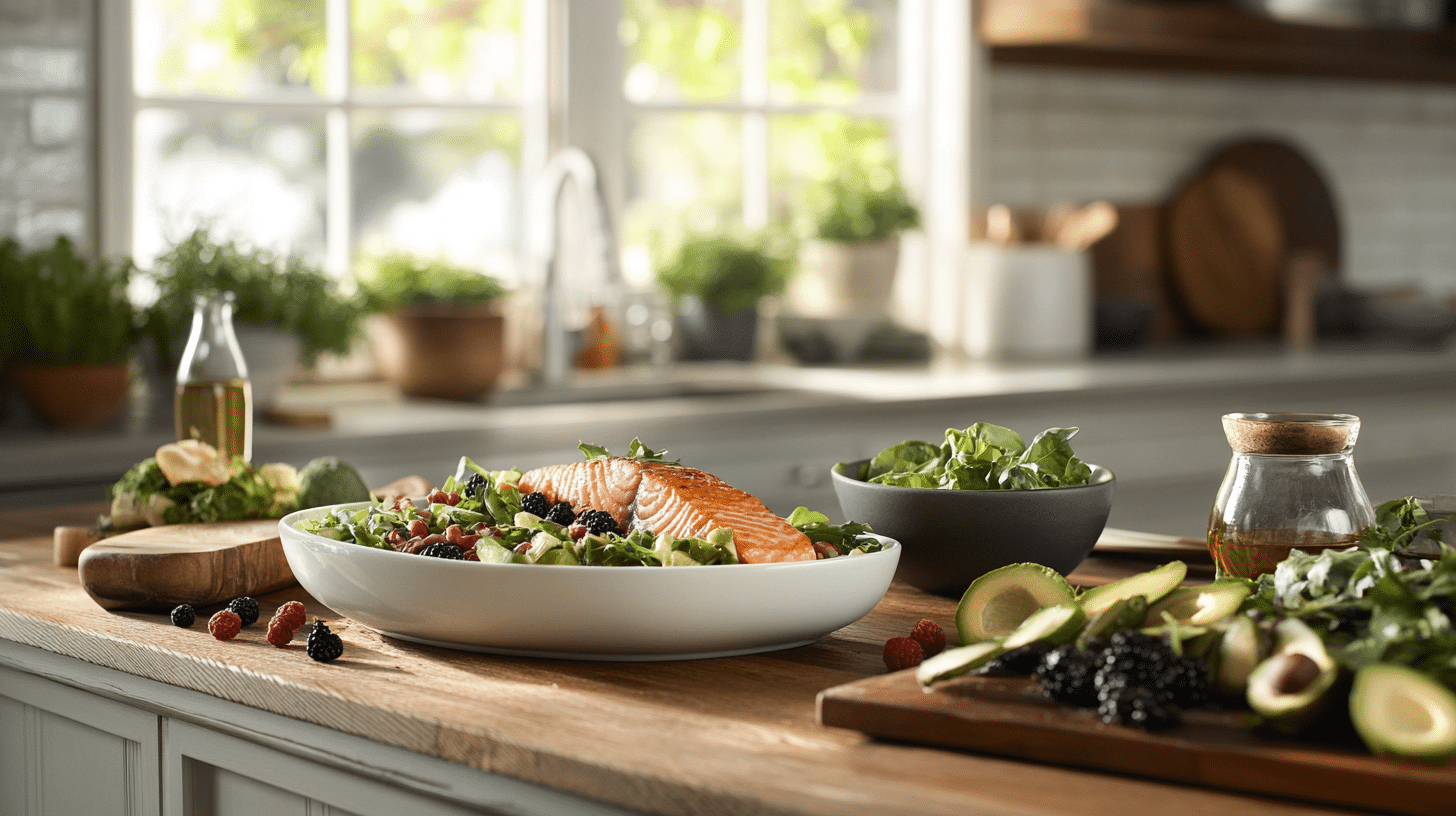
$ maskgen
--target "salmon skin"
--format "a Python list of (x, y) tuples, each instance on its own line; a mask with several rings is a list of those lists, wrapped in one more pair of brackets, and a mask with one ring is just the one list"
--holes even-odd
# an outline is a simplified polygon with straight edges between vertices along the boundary
[(540, 492), (553, 502), (568, 501), (579, 513), (588, 508), (609, 512), (622, 530), (643, 529), (662, 536), (704, 538), (717, 528), (732, 528), (736, 554), (740, 563), (765, 563), (815, 560), (814, 546), (804, 534), (771, 512), (756, 498), (703, 471), (676, 465), (617, 457), (537, 468), (523, 474), (518, 484), (521, 493)]

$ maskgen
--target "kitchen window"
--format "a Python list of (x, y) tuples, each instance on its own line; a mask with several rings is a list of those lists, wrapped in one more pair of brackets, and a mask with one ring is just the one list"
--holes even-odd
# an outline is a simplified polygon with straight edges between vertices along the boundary
[[(687, 231), (793, 223), (804, 184), (847, 160), (896, 158), (907, 185), (922, 199), (936, 194), (928, 167), (935, 131), (934, 103), (934, 30), (946, 12), (923, 0), (370, 0), (134, 0), (102, 4), (102, 243), (107, 252), (128, 252), (144, 265), (195, 227), (278, 250), (299, 252), (346, 276), (355, 257), (387, 250), (437, 254), (520, 281), (528, 183), (554, 149), (577, 144), (597, 159), (622, 238), (628, 281), (646, 286), (654, 258)], [(969, 47), (968, 17), (959, 48)], [(965, 167), (964, 156), (944, 168)]]

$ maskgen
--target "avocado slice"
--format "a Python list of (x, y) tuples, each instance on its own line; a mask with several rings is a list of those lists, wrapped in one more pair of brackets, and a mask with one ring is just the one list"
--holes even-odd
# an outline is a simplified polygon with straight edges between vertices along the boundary
[(984, 665), (1006, 651), (1000, 639), (988, 639), (966, 646), (949, 649), (921, 662), (917, 668), (916, 677), (922, 686), (929, 686), (935, 682), (966, 674)]
[(1007, 650), (1016, 649), (1036, 641), (1045, 641), (1054, 645), (1060, 645), (1071, 641), (1077, 635), (1086, 619), (1085, 614), (1079, 605), (1073, 601), (1044, 607), (1031, 614), (1004, 640), (1003, 647)]
[(1238, 616), (1231, 619), (1220, 640), (1212, 680), (1215, 687), (1222, 693), (1230, 696), (1241, 697), (1245, 695), (1249, 676), (1257, 665), (1265, 659), (1264, 642), (1257, 623), (1247, 616)]
[(1252, 581), (1237, 577), (1225, 577), (1203, 587), (1181, 587), (1172, 591), (1162, 599), (1148, 607), (1145, 625), (1152, 626), (1164, 622), (1162, 613), (1166, 611), (1181, 625), (1204, 626), (1214, 623), (1235, 613), (1253, 590)]
[(1294, 617), (1279, 621), (1274, 630), (1274, 646), (1269, 657), (1257, 665), (1248, 676), (1246, 698), (1251, 708), (1277, 730), (1285, 733), (1296, 734), (1319, 720), (1335, 696), (1332, 692), (1340, 678), (1340, 668), (1325, 648), (1319, 636), (1306, 624)]
[(1105, 640), (1116, 632), (1138, 627), (1146, 616), (1148, 606), (1146, 596), (1136, 595), (1131, 597), (1121, 599), (1094, 615), (1088, 617), (1086, 622), (1076, 639), (1079, 649), (1085, 650), (1091, 640)]
[(1356, 672), (1349, 703), (1352, 722), (1364, 743), (1373, 753), (1436, 761), (1442, 761), (1456, 755), (1456, 694), (1432, 678), (1406, 666), (1391, 664), (1370, 664)]
[(1032, 563), (1018, 563), (996, 569), (977, 578), (969, 585), (957, 607), (956, 624), (961, 643), (967, 644), (1011, 634), (1031, 614), (1044, 607), (1075, 601), (1075, 593), (1063, 577), (1049, 567)]
[(1088, 616), (1093, 616), (1123, 599), (1139, 595), (1145, 596), (1150, 605), (1154, 605), (1180, 586), (1186, 576), (1187, 568), (1183, 561), (1172, 561), (1147, 572), (1136, 574), (1112, 583), (1086, 590), (1078, 599)]

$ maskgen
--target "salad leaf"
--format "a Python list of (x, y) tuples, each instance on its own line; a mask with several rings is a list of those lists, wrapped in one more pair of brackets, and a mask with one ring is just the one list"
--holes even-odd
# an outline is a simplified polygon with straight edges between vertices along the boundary
[(859, 475), (861, 480), (884, 485), (930, 489), (973, 490), (1011, 490), (1065, 487), (1084, 485), (1090, 481), (1092, 469), (1074, 454), (1070, 441), (1078, 428), (1050, 428), (1039, 433), (1028, 446), (1016, 431), (989, 423), (978, 422), (965, 429), (947, 429), (942, 445), (912, 440), (885, 448), (862, 467)]
[(828, 543), (836, 549), (839, 555), (847, 555), (857, 550), (861, 552), (875, 552), (883, 549), (883, 544), (877, 540), (865, 535), (871, 529), (869, 525), (856, 522), (849, 522), (843, 525), (832, 525), (828, 516), (800, 505), (785, 519), (789, 524), (802, 532), (814, 543)]
[[(647, 462), (653, 462), (676, 465), (680, 464), (679, 460), (668, 461), (665, 457), (667, 450), (654, 451), (641, 443), (639, 439), (634, 438), (630, 444), (626, 458)], [(582, 442), (578, 446), (588, 461), (599, 459), (611, 458), (612, 455), (607, 448)]]

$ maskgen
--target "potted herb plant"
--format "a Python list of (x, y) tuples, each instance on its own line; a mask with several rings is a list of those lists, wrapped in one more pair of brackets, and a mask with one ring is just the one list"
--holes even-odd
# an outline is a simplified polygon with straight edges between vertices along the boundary
[(898, 264), (900, 232), (919, 225), (919, 212), (909, 199), (892, 165), (881, 164), (866, 167), (853, 165), (809, 187), (806, 202), (811, 221), (810, 236), (801, 246), (799, 269), (785, 298), (785, 311), (806, 317), (886, 319)]
[(725, 359), (746, 361), (754, 358), (759, 316), (758, 306), (761, 298), (782, 292), (788, 279), (789, 263), (771, 246), (772, 241), (766, 233), (745, 238), (725, 233), (689, 237), (657, 272), (657, 281), (676, 300), (683, 358), (695, 360)]
[(131, 378), (131, 350), (137, 328), (136, 313), (127, 291), (133, 270), (130, 261), (106, 262), (80, 253), (70, 239), (62, 236), (48, 246), (26, 252), (13, 238), (0, 243), (0, 356), (9, 361), (11, 381), (28, 406), (47, 425), (56, 429), (81, 431), (98, 429), (116, 416), (127, 403)]
[(438, 260), (426, 260), (403, 254), (391, 254), (375, 259), (358, 282), (366, 308), (379, 316), (369, 324), (369, 340), (382, 375), (405, 395), (469, 401), (481, 399), (493, 389), (505, 365), (504, 318), (497, 304), (508, 294), (504, 285), (491, 275)]
[(249, 372), (255, 408), (271, 407), (278, 391), (299, 365), (312, 367), (323, 352), (346, 354), (360, 334), (363, 313), (357, 300), (341, 291), (340, 282), (296, 255), (280, 257), (272, 253), (214, 239), (206, 230), (197, 230), (158, 259), (151, 272), (160, 292), (147, 317), (147, 325), (169, 373), (174, 370), (192, 320), (194, 297), (200, 293), (230, 291), (235, 296), (234, 319), (238, 340)]

